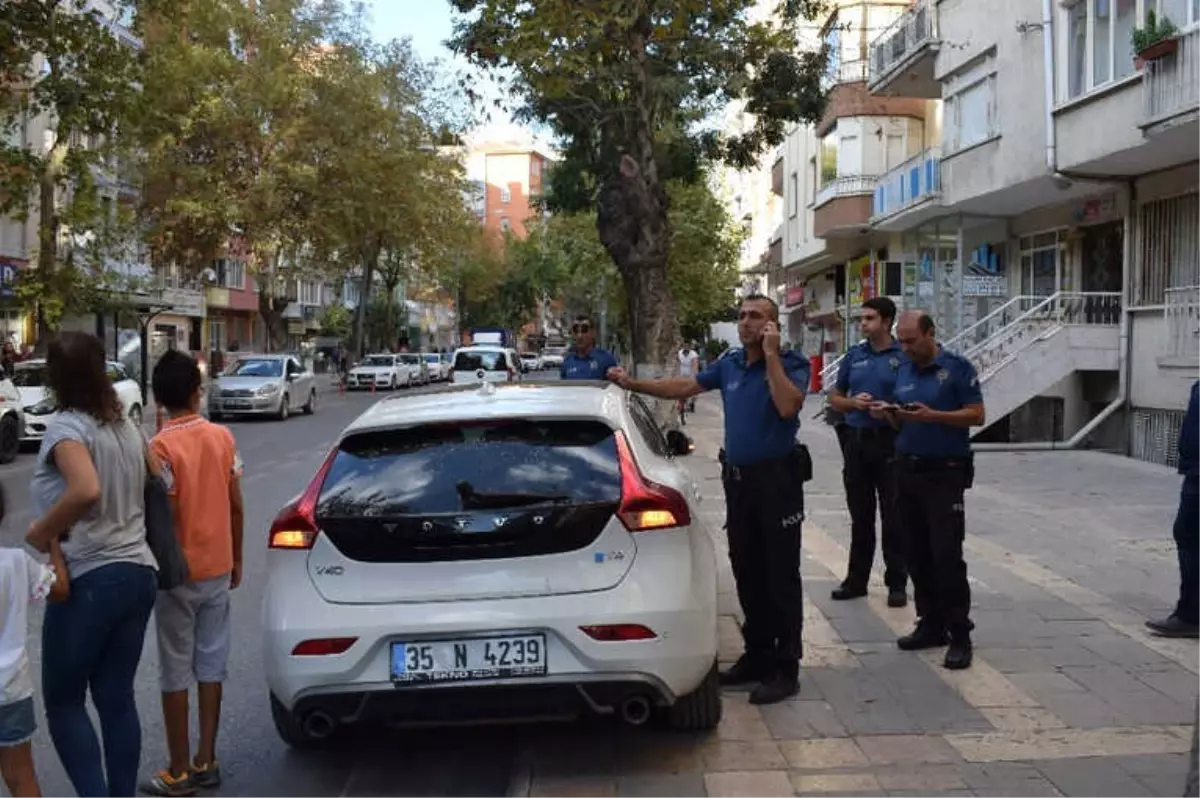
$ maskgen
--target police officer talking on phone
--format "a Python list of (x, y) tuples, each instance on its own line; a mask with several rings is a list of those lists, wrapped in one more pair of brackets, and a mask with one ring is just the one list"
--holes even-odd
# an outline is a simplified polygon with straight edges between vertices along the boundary
[(845, 415), (844, 428), (839, 430), (844, 462), (843, 479), (851, 522), (851, 542), (846, 579), (830, 594), (834, 600), (848, 600), (866, 595), (876, 547), (876, 509), (878, 505), (881, 522), (881, 547), (885, 567), (884, 580), (888, 590), (888, 606), (905, 607), (907, 575), (904, 562), (904, 543), (894, 503), (893, 450), (896, 432), (886, 419), (872, 417), (870, 411), (873, 401), (891, 402), (898, 373), (905, 356), (891, 332), (896, 313), (895, 303), (886, 297), (875, 297), (864, 302), (861, 309), (860, 327), (865, 340), (851, 348), (842, 360), (830, 401), (832, 407)]
[(900, 428), (895, 442), (898, 509), (906, 537), (918, 619), (915, 630), (897, 641), (899, 649), (915, 650), (949, 645), (943, 661), (946, 669), (963, 669), (972, 665), (970, 594), (963, 548), (965, 533), (964, 492), (973, 482), (973, 460), (970, 448), (970, 427), (984, 424), (985, 411), (977, 372), (969, 360), (945, 350), (937, 343), (934, 320), (927, 314), (911, 310), (900, 315), (896, 335), (908, 359), (901, 367), (895, 384), (895, 403), (881, 401), (874, 404), (871, 412)]
[(811, 368), (805, 358), (793, 352), (782, 352), (777, 305), (766, 296), (753, 295), (742, 300), (737, 329), (744, 348), (714, 362), (696, 376), (654, 380), (635, 380), (619, 368), (609, 373), (612, 380), (629, 390), (668, 400), (686, 400), (708, 390), (721, 390), (725, 422), (722, 474), (727, 510), (727, 533), (731, 565), (743, 614), (744, 655), (720, 678), (725, 685), (757, 683), (749, 699), (754, 704), (768, 704), (784, 700), (798, 692), (799, 661), (802, 654), (802, 590), (800, 572), (801, 526), (805, 516), (802, 483), (811, 477), (811, 459), (795, 441)]

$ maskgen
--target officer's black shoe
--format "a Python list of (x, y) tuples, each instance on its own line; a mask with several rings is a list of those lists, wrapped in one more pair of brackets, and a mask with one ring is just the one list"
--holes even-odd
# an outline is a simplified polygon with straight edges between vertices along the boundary
[(785, 700), (797, 694), (800, 689), (798, 678), (798, 664), (794, 662), (779, 668), (752, 691), (749, 698), (750, 703), (756, 705), (774, 704)]
[(904, 589), (890, 589), (887, 600), (887, 606), (894, 608), (901, 608), (907, 606), (907, 596)]
[(940, 647), (947, 644), (948, 636), (942, 627), (919, 621), (913, 632), (898, 639), (897, 644), (901, 650), (910, 651)]
[(731, 668), (719, 674), (720, 684), (724, 686), (738, 686), (761, 681), (769, 677), (772, 673), (772, 669), (763, 657), (745, 652)]
[(945, 668), (953, 670), (967, 669), (971, 666), (973, 659), (973, 647), (969, 637), (951, 638), (943, 663)]
[(865, 586), (860, 587), (843, 583), (831, 591), (831, 599), (838, 601), (849, 600), (866, 596), (868, 591)]
[(1200, 625), (1186, 621), (1174, 613), (1165, 619), (1161, 620), (1149, 620), (1144, 623), (1155, 636), (1174, 638), (1195, 638), (1200, 637)]

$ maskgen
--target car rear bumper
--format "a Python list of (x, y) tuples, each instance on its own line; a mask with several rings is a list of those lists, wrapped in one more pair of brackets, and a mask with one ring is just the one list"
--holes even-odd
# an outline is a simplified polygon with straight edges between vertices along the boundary
[[(576, 594), (455, 601), (361, 605), (327, 603), (316, 593), (302, 552), (274, 552), (264, 604), (265, 669), (270, 690), (284, 707), (295, 711), (320, 704), (324, 696), (371, 696), (369, 704), (380, 702), (385, 715), (394, 702), (439, 702), (444, 694), (448, 704), (460, 693), (488, 693), (512, 690), (553, 706), (592, 709), (636, 691), (656, 704), (668, 704), (697, 688), (710, 670), (717, 654), (717, 624), (715, 561), (710, 543), (687, 546), (685, 530), (653, 534), (680, 537), (673, 543), (640, 545), (637, 559), (621, 583), (608, 590)], [(396, 686), (390, 681), (392, 641), (448, 640), (493, 635), (500, 633), (545, 633), (547, 673), (543, 676)], [(581, 630), (582, 625), (641, 624), (654, 631), (655, 639), (631, 641), (596, 641)], [(355, 642), (344, 654), (325, 656), (293, 656), (291, 652), (304, 640), (354, 636)], [(507, 717), (527, 714), (520, 703), (508, 705)], [(576, 685), (604, 684), (580, 693)], [(704, 531), (696, 529), (689, 534), (707, 537)]]

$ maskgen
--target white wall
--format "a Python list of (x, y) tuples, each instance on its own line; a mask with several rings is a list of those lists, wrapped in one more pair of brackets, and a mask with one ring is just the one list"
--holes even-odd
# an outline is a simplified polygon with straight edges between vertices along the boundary
[(1185, 367), (1159, 366), (1159, 360), (1166, 343), (1166, 326), (1161, 310), (1134, 311), (1131, 329), (1131, 343), (1132, 351), (1130, 377), (1130, 404), (1138, 408), (1151, 408), (1181, 411), (1185, 409), (1191, 384), (1198, 378), (1196, 365)]
[(813, 193), (811, 159), (818, 153), (818, 146), (813, 126), (793, 126), (783, 145), (784, 159), (784, 190), (785, 194), (783, 206), (784, 226), (783, 262), (785, 266), (797, 263), (814, 257), (826, 250), (825, 240), (813, 236), (814, 213), (809, 203)]

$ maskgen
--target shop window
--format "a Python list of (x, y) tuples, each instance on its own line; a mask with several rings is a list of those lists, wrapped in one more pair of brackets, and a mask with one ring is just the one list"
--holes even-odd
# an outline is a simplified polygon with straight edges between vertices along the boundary
[(902, 287), (903, 267), (901, 263), (897, 262), (884, 263), (884, 295), (892, 297), (901, 296), (903, 291)]

